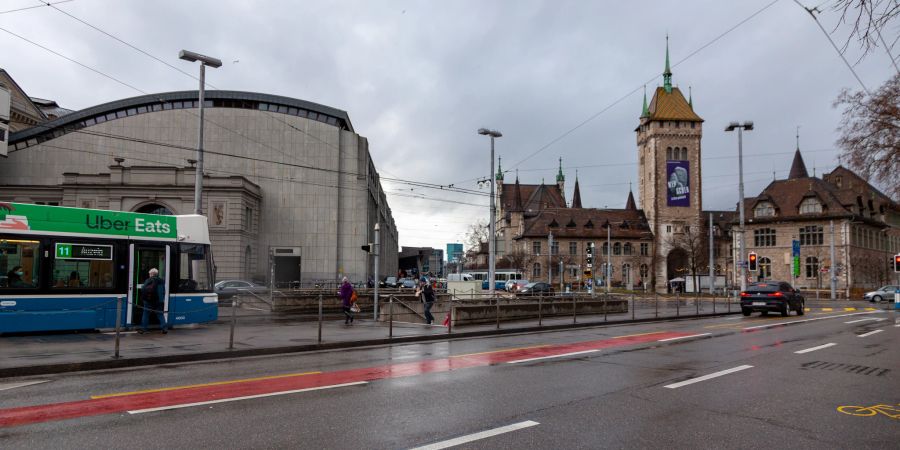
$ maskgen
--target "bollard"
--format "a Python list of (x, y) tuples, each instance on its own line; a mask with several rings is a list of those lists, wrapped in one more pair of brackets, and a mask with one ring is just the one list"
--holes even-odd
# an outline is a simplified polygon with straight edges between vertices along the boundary
[(699, 294), (695, 299), (696, 312), (696, 316), (699, 317), (699, 313), (700, 307), (699, 308), (700, 300)]
[(538, 320), (538, 326), (541, 327), (542, 327), (542, 297), (539, 297), (539, 301)]
[(632, 292), (631, 297), (631, 301), (632, 317), (632, 321), (636, 320), (635, 319), (635, 296)]
[(451, 295), (448, 300), (449, 302), (448, 310), (447, 315), (448, 313), (447, 319), (448, 335), (453, 333), (452, 332), (452, 304), (453, 300)]
[(389, 295), (389, 338), (393, 338), (393, 300), (394, 298), (392, 294), (390, 297)]
[(322, 294), (319, 294), (318, 299), (318, 343), (321, 344), (322, 342), (322, 330), (323, 308), (323, 299)]
[(116, 310), (116, 316), (115, 339), (115, 347), (114, 358), (117, 359), (120, 357), (120, 338), (121, 320), (122, 310), (121, 312), (122, 302), (121, 296), (117, 297)]
[(573, 324), (577, 324), (577, 303), (576, 305), (577, 298), (574, 294), (573, 297)]
[(678, 292), (676, 292), (676, 317), (679, 317), (680, 313), (680, 296)]
[(496, 304), (496, 328), (500, 330), (500, 303), (499, 298), (495, 298)]
[(655, 318), (659, 319), (658, 318), (658, 293), (654, 291), (655, 314)]
[(603, 308), (604, 312), (604, 321), (605, 323), (608, 319), (608, 302), (609, 296), (608, 294), (604, 296)]
[(231, 321), (230, 330), (229, 345), (228, 349), (230, 350), (233, 349), (234, 334), (236, 318), (236, 313), (237, 299), (233, 298), (231, 306)]

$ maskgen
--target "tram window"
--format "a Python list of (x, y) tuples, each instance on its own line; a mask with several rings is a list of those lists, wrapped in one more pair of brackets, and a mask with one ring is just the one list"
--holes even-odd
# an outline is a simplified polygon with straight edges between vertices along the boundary
[(112, 260), (86, 260), (54, 259), (52, 263), (51, 271), (53, 275), (52, 288), (77, 288), (100, 289), (110, 289), (114, 287), (114, 265)]
[(34, 288), (39, 287), (40, 241), (8, 239), (0, 239), (0, 289)]
[(181, 244), (179, 247), (179, 271), (177, 283), (178, 290), (182, 292), (205, 291), (211, 290), (211, 267), (208, 249), (208, 246), (196, 244)]

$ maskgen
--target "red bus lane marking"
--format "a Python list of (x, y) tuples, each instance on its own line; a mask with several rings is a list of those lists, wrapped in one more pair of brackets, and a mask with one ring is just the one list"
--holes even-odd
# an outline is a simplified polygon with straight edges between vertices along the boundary
[(227, 384), (186, 387), (182, 389), (139, 393), (60, 403), (0, 409), (0, 427), (7, 427), (124, 412), (227, 399), (237, 397), (249, 397), (278, 392), (317, 388), (383, 379), (404, 377), (500, 364), (516, 360), (651, 342), (669, 338), (687, 336), (691, 333), (659, 332), (649, 334), (574, 343), (460, 356), (365, 368), (344, 370), (327, 373), (302, 374), (272, 379), (252, 380)]

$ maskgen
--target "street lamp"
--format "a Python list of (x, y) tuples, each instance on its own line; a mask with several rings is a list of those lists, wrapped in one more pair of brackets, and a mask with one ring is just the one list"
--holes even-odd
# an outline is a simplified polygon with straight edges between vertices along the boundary
[(739, 233), (740, 239), (739, 245), (740, 245), (739, 253), (741, 268), (741, 291), (746, 291), (746, 271), (745, 248), (744, 223), (745, 222), (744, 199), (743, 171), (742, 166), (742, 130), (750, 131), (754, 129), (754, 125), (752, 121), (745, 121), (742, 125), (737, 122), (730, 122), (724, 131), (729, 132), (738, 129), (739, 185), (739, 211), (740, 229)]
[(203, 176), (203, 142), (204, 120), (205, 71), (205, 67), (208, 66), (215, 68), (221, 67), (222, 63), (221, 60), (186, 50), (179, 51), (179, 58), (191, 62), (200, 62), (199, 93), (199, 131), (197, 155), (197, 163), (195, 183), (195, 214), (199, 215), (202, 214), (202, 204), (201, 204)]
[(494, 162), (494, 142), (495, 138), (503, 137), (499, 131), (484, 128), (480, 128), (477, 134), (490, 136), (491, 141), (490, 168), (490, 173), (489, 177), (491, 189), (490, 196), (490, 210), (489, 233), (489, 294), (492, 298), (495, 293), (495, 217), (495, 195)]

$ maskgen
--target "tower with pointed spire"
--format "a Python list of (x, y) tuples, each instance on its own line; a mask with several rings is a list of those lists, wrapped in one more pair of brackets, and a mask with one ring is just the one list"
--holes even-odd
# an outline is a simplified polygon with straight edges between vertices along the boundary
[(559, 168), (558, 173), (556, 176), (556, 182), (561, 194), (564, 196), (565, 191), (564, 189), (565, 181), (565, 177), (562, 170), (562, 159), (560, 156), (559, 161)]
[(496, 195), (499, 199), (502, 196), (504, 173), (502, 169), (502, 157), (498, 157), (498, 167), (495, 176)]
[(685, 230), (701, 225), (701, 144), (703, 119), (695, 113), (691, 99), (685, 98), (681, 90), (673, 84), (667, 35), (662, 86), (656, 88), (648, 104), (645, 92), (639, 123), (636, 129), (638, 157), (638, 204), (634, 204), (634, 195), (630, 194), (626, 208), (641, 208), (645, 214), (655, 238), (654, 253), (660, 257), (654, 271), (657, 289), (664, 288), (675, 272), (683, 268), (677, 248), (670, 243), (681, 237)]
[(582, 202), (581, 198), (579, 182), (577, 172), (576, 170), (576, 177), (574, 187), (573, 197), (572, 202), (570, 208), (582, 208)]

